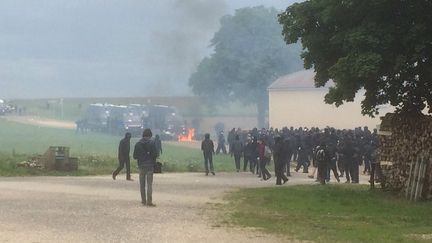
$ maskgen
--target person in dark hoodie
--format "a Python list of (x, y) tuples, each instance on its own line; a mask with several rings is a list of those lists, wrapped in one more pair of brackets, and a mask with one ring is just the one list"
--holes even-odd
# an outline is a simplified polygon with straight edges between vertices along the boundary
[(162, 152), (162, 143), (159, 135), (157, 134), (156, 133), (154, 141), (156, 148), (156, 149), (158, 153), (158, 157), (162, 154), (163, 150)]
[(212, 174), (213, 175), (215, 175), (212, 157), (213, 159), (213, 154), (215, 153), (214, 148), (214, 144), (212, 140), (210, 138), (210, 134), (206, 133), (205, 135), (205, 139), (202, 141), (201, 146), (201, 150), (203, 151), (205, 170), (205, 175), (208, 176), (209, 172), (209, 167)]
[(257, 147), (259, 155), (259, 165), (262, 177), (263, 180), (267, 180), (271, 178), (271, 174), (269, 172), (266, 168), (266, 165), (270, 162), (271, 158), (270, 156), (269, 158), (266, 152), (270, 150), (266, 144), (264, 138), (260, 138), (258, 141), (258, 145)]
[(284, 142), (282, 138), (278, 135), (274, 136), (275, 142), (273, 150), (273, 157), (275, 166), (276, 184), (277, 185), (282, 185), (282, 180), (284, 185), (288, 180), (284, 173), (284, 165), (286, 164), (286, 160), (285, 155), (286, 157), (286, 153), (284, 150)]
[(234, 156), (235, 161), (236, 171), (239, 172), (240, 170), (240, 162), (243, 151), (244, 148), (239, 136), (240, 135), (235, 135), (235, 139), (231, 144), (231, 148), (230, 152), (231, 156)]
[(152, 134), (151, 130), (147, 128), (144, 130), (142, 139), (136, 143), (134, 150), (133, 157), (138, 162), (140, 185), (140, 189), (142, 204), (151, 207), (157, 206), (152, 202), (152, 192), (153, 176), (156, 159), (158, 155), (157, 149), (153, 140), (151, 140)]
[(114, 171), (113, 170), (112, 176), (113, 180), (116, 180), (116, 177), (121, 170), (126, 166), (126, 179), (130, 181), (134, 181), (131, 179), (130, 160), (130, 147), (131, 133), (127, 132), (124, 138), (120, 141), (118, 149), (118, 158), (119, 164), (118, 168)]
[(255, 148), (253, 148), (252, 141), (249, 137), (246, 142), (246, 144), (243, 151), (244, 163), (243, 171), (246, 171), (248, 163), (249, 163), (249, 167), (251, 172), (254, 173), (253, 168), (253, 161), (252, 157), (255, 152), (253, 151), (257, 149)]

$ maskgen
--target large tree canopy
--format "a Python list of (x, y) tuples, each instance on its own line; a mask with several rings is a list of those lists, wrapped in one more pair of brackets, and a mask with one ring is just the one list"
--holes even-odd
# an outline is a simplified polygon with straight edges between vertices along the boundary
[(268, 101), (267, 87), (270, 83), (280, 76), (302, 69), (300, 56), (301, 50), (300, 45), (286, 46), (281, 35), (282, 28), (278, 23), (277, 18), (278, 12), (274, 9), (270, 9), (262, 7), (236, 9), (235, 14), (222, 17), (220, 30), (216, 32), (211, 42), (214, 52), (210, 57), (204, 58), (198, 66), (196, 72), (191, 75), (189, 83), (194, 93), (206, 97), (218, 103), (225, 101), (239, 100), (246, 104), (256, 104), (258, 109), (258, 125), (263, 127)]
[(432, 13), (432, 0), (310, 0), (304, 2), (291, 5), (285, 12), (279, 15), (279, 21), (283, 26), (283, 34), (287, 43), (296, 43), (300, 38), (304, 49), (302, 56), (306, 68), (314, 68), (316, 75), (314, 84), (318, 87), (324, 86), (327, 81), (332, 79), (335, 84), (329, 91), (325, 98), (326, 102), (339, 106), (345, 101), (353, 101), (357, 90), (364, 88), (366, 92), (362, 105), (362, 113), (372, 116), (378, 114), (379, 105), (390, 104), (396, 107), (398, 111), (419, 113), (427, 106), (432, 113)]

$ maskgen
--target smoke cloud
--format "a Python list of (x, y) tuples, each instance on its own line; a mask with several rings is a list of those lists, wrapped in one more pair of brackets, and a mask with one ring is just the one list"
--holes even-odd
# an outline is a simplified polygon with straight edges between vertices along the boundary
[(214, 32), (218, 30), (220, 17), (226, 14), (232, 14), (236, 8), (263, 4), (267, 6), (277, 5), (281, 9), (289, 5), (293, 0), (240, 0), (236, 1), (220, 0), (148, 0), (144, 1), (128, 0), (42, 0), (38, 1), (28, 0), (3, 0), (0, 9), (0, 98), (88, 97), (123, 96), (189, 95), (188, 78), (201, 59), (212, 51), (208, 46)]
[(159, 72), (162, 74), (159, 81), (154, 87), (155, 92), (165, 95), (172, 94), (174, 90), (186, 92), (189, 92), (189, 88), (183, 84), (186, 84), (190, 74), (206, 53), (202, 51), (207, 48), (209, 41), (219, 26), (219, 19), (228, 12), (228, 5), (222, 0), (178, 0), (173, 3), (173, 8), (169, 13), (169, 18), (172, 23), (165, 29), (160, 29), (156, 30), (151, 33), (151, 43), (155, 43), (155, 47), (158, 52), (148, 63), (156, 68), (164, 68)]

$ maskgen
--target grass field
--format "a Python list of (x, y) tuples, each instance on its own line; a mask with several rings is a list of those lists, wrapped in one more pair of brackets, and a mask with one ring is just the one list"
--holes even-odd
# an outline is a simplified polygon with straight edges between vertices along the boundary
[[(109, 174), (117, 165), (117, 154), (118, 144), (121, 138), (114, 136), (95, 133), (83, 134), (75, 134), (75, 130), (48, 128), (26, 125), (10, 122), (0, 119), (0, 175), (6, 176), (15, 175), (65, 174), (19, 168), (15, 167), (16, 162), (24, 161), (34, 155), (39, 154), (43, 154), (49, 146), (65, 146), (70, 147), (71, 156), (79, 157), (79, 171), (76, 173), (67, 173), (73, 175), (82, 175)], [(203, 171), (202, 155), (200, 150), (191, 148), (167, 145), (163, 145), (163, 153), (159, 160), (164, 164), (164, 171), (173, 171), (180, 172), (189, 171), (194, 172)], [(215, 157), (215, 167), (217, 171), (234, 171), (234, 160), (225, 155), (219, 155)], [(139, 138), (133, 138), (131, 142), (131, 153), (136, 142)], [(131, 161), (132, 167), (136, 172), (136, 161)]]
[(315, 185), (311, 186), (297, 186), (274, 188), (244, 189), (226, 196), (229, 203), (224, 206), (223, 212), (228, 212), (226, 223), (258, 228), (271, 233), (277, 233), (286, 239), (309, 240), (316, 242), (432, 242), (432, 202), (412, 203), (390, 194), (379, 191), (369, 190), (367, 186), (343, 185), (332, 185), (328, 186)]

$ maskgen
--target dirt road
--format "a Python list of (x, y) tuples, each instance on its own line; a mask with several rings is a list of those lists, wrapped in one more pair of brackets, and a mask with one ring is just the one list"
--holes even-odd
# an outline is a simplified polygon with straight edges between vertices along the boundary
[[(10, 178), (0, 177), (0, 242), (204, 242), (208, 243), (213, 242), (221, 243), (228, 242), (288, 242), (290, 240), (264, 234), (255, 229), (229, 228), (212, 218), (216, 213), (213, 206), (223, 202), (223, 196), (225, 192), (247, 187), (261, 187), (274, 186), (274, 179), (264, 182), (249, 173), (244, 173), (219, 173), (215, 176), (205, 176), (200, 173), (168, 173), (155, 175), (154, 192), (154, 202), (158, 206), (154, 208), (143, 207), (140, 203), (138, 179), (132, 182), (125, 181), (120, 175), (115, 182), (108, 176), (84, 177), (20, 177)], [(312, 179), (307, 179), (305, 174), (293, 172), (293, 176), (285, 186), (314, 183)], [(367, 177), (361, 175), (361, 182), (367, 182)], [(137, 174), (132, 177), (137, 179)]]
[[(224, 192), (245, 187), (254, 187), (273, 186), (274, 179), (264, 182), (249, 173), (223, 173), (207, 177), (199, 173), (169, 173), (155, 175), (154, 193), (153, 197), (157, 207), (153, 208), (143, 207), (140, 202), (138, 181), (129, 182), (120, 177), (114, 182), (109, 176), (87, 177), (34, 177), (0, 178), (0, 242), (207, 242), (282, 242), (286, 240), (260, 233), (256, 230), (221, 227), (218, 222), (210, 216), (215, 214), (213, 204), (221, 203)], [(300, 174), (295, 174), (293, 179), (287, 184), (313, 183)]]

